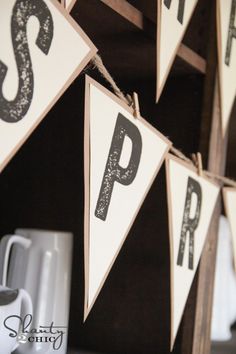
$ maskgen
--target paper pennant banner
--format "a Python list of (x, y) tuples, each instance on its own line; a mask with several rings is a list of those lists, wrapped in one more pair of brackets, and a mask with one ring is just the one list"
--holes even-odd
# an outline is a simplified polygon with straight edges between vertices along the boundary
[(169, 229), (171, 257), (171, 348), (173, 348), (174, 343), (184, 310), (193, 279), (199, 262), (212, 216), (220, 189), (217, 185), (203, 177), (199, 177), (194, 168), (189, 167), (189, 165), (174, 157), (169, 154), (166, 160), (167, 186), (168, 195), (169, 217)]
[(177, 53), (178, 48), (182, 40), (188, 26), (189, 22), (191, 18), (198, 0), (158, 0), (157, 31), (157, 80), (156, 97), (156, 101), (158, 101), (160, 97), (173, 62)]
[(223, 191), (224, 203), (227, 217), (229, 222), (232, 236), (233, 252), (234, 258), (235, 272), (236, 270), (236, 189), (227, 187), (223, 189)]
[(236, 0), (217, 0), (217, 16), (218, 38), (219, 75), (220, 79), (221, 107), (222, 126), (223, 134), (226, 132), (228, 125), (236, 94), (236, 25)]
[(1, 42), (0, 65), (0, 172), (24, 142), (50, 109), (95, 53), (96, 49), (77, 24), (56, 0), (7, 0), (0, 3), (0, 36)]
[(170, 146), (170, 142), (143, 119), (134, 118), (132, 109), (111, 93), (92, 79), (87, 77), (86, 82), (85, 131), (85, 301), (84, 318), (86, 318), (94, 303), (124, 242), (151, 185), (156, 176)]

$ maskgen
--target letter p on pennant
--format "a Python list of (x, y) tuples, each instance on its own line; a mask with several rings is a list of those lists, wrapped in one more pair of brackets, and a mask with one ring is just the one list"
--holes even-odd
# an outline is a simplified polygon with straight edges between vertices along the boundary
[(168, 151), (171, 143), (142, 118), (134, 118), (133, 109), (89, 77), (86, 77), (85, 129), (85, 242), (85, 295), (84, 318), (87, 317), (129, 232), (131, 227)]

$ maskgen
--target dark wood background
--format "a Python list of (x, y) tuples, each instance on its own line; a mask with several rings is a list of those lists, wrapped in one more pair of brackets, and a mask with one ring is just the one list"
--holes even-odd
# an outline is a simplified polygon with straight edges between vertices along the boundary
[[(160, 171), (142, 207), (125, 243), (95, 304), (85, 324), (83, 324), (84, 279), (83, 272), (83, 154), (84, 76), (85, 72), (109, 88), (108, 84), (102, 79), (96, 69), (89, 67), (75, 81), (8, 165), (0, 176), (1, 214), (0, 235), (13, 232), (16, 227), (24, 227), (67, 230), (74, 232), (74, 247), (69, 342), (72, 347), (95, 350), (106, 353), (135, 354), (169, 353), (170, 329), (170, 280), (168, 226), (165, 174), (164, 166)], [(101, 1), (97, 0), (78, 0), (71, 14), (95, 43), (106, 65), (122, 89), (128, 93), (138, 91), (142, 115), (186, 154), (198, 151), (201, 139), (205, 80), (205, 75), (187, 63), (178, 56), (176, 60), (158, 105), (155, 104), (155, 35), (156, 5), (155, 1), (133, 0), (129, 2), (145, 15), (145, 29), (141, 30)], [(200, 0), (183, 42), (203, 58), (207, 59), (211, 2)], [(232, 178), (236, 173), (235, 143), (236, 125), (231, 123), (230, 135), (228, 172)], [(180, 329), (173, 353), (183, 354), (182, 346), (185, 322)], [(190, 306), (194, 300), (190, 298)], [(115, 2), (121, 4), (123, 0)]]

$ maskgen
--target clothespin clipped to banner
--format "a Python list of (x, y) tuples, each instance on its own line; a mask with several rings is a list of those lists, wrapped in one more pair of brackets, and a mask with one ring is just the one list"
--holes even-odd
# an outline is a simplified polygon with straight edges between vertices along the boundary
[(134, 113), (134, 115), (138, 120), (140, 117), (140, 111), (139, 100), (138, 95), (135, 91), (133, 94)]
[(66, 8), (66, 0), (62, 0), (60, 1), (63, 7)]
[(202, 157), (200, 152), (197, 152), (197, 154), (192, 154), (192, 158), (193, 162), (197, 169), (198, 173), (198, 174), (201, 178), (203, 175), (203, 170)]
[(201, 176), (202, 178), (203, 173), (203, 169), (202, 156), (200, 152), (198, 152), (197, 155), (197, 164), (198, 172), (199, 176)]

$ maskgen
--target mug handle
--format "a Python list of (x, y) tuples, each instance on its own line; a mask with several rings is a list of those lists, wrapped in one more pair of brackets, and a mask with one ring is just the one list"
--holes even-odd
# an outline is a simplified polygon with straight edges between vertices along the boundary
[[(27, 315), (33, 315), (33, 307), (31, 298), (27, 291), (23, 290), (25, 289), (21, 289), (19, 290), (19, 294), (18, 296), (21, 303), (21, 309), (23, 306), (23, 312), (21, 311), (22, 313), (20, 314), (24, 317)], [(13, 352), (20, 344), (20, 342), (17, 342), (12, 350)], [(18, 336), (22, 335), (22, 330), (21, 326), (19, 327)], [(31, 322), (27, 328), (27, 330), (29, 330), (31, 326), (32, 320), (31, 321)], [(27, 335), (23, 337), (27, 339)]]
[(0, 271), (1, 283), (3, 286), (7, 286), (7, 277), (10, 260), (10, 255), (11, 249), (14, 244), (18, 244), (22, 245), (25, 249), (29, 248), (31, 244), (31, 240), (26, 238), (22, 236), (14, 235), (7, 235), (2, 238), (2, 239), (0, 243), (0, 259), (2, 259), (0, 267)]

